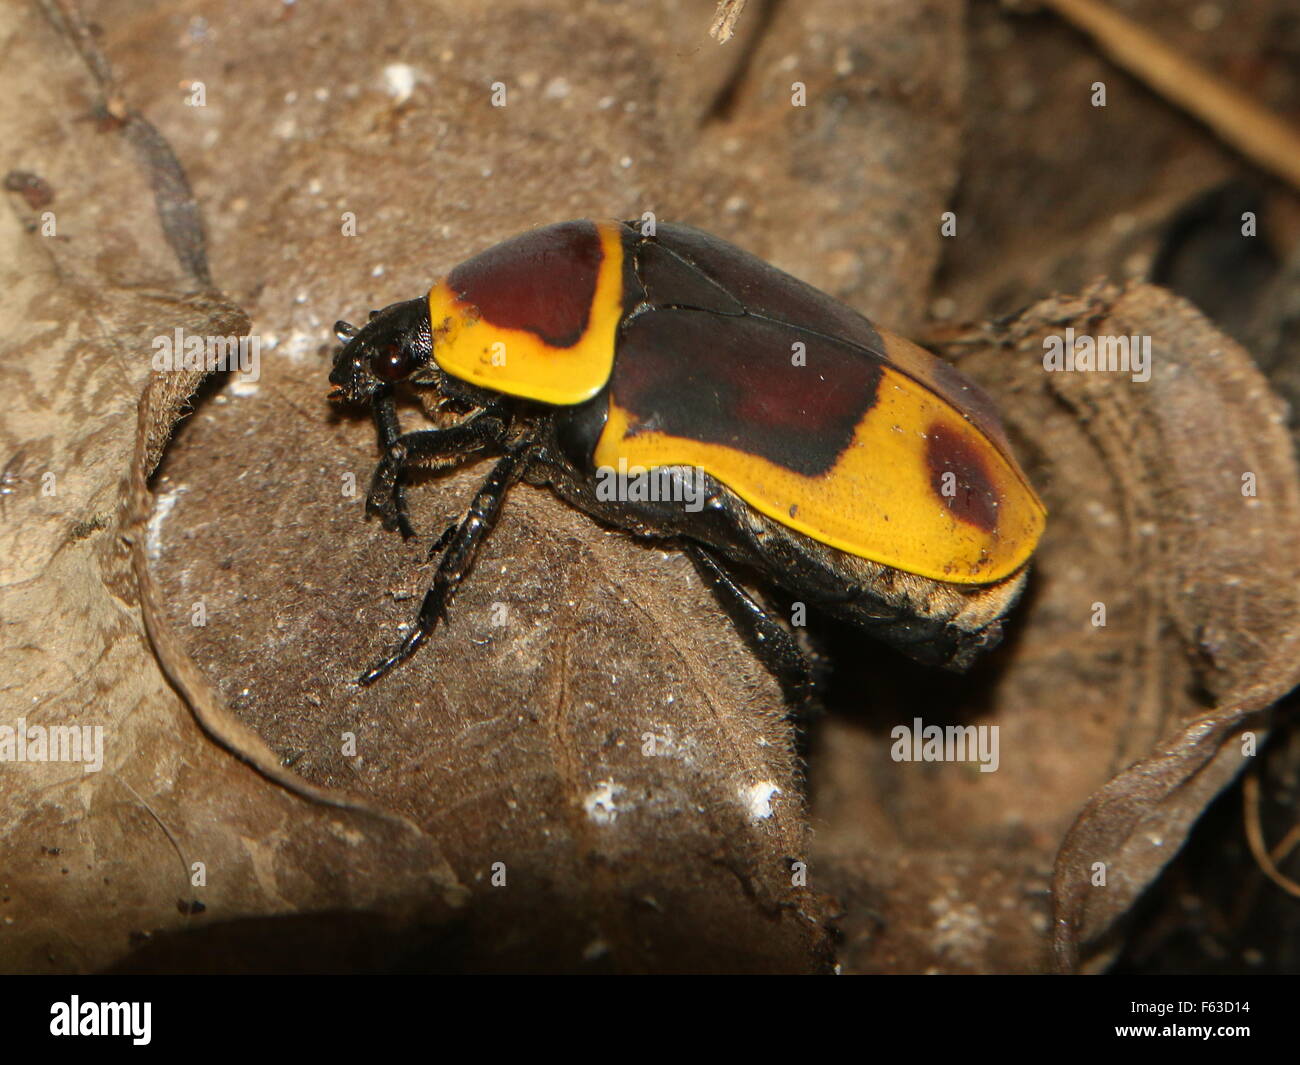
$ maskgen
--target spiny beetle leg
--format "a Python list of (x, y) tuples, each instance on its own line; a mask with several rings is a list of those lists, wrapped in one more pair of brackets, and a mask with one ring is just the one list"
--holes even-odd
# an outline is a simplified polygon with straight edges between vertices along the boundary
[(478, 552), (496, 524), (509, 489), (524, 473), (531, 455), (531, 441), (513, 449), (497, 462), (475, 496), (466, 514), (449, 539), (432, 583), (424, 598), (415, 624), (398, 649), (362, 675), (357, 682), (362, 685), (369, 685), (412, 656), (425, 641), (440, 619), (445, 619), (447, 608), (458, 586), (472, 568)]
[(492, 413), (482, 412), (455, 426), (400, 434), (392, 397), (387, 395), (375, 403), (375, 416), (383, 455), (374, 472), (366, 506), (367, 515), (379, 515), (385, 530), (400, 530), (405, 539), (413, 534), (407, 511), (402, 476), (407, 465), (439, 459), (454, 459), (503, 441), (506, 433), (505, 421)]
[[(381, 459), (373, 474), (366, 505), (367, 516), (378, 512), (385, 530), (399, 529), (404, 539), (414, 534), (407, 513), (404, 493), (398, 481), (401, 469), (390, 462), (390, 458), (402, 435), (392, 392), (388, 391), (375, 395), (372, 411), (376, 427)], [(381, 490), (381, 477), (389, 480), (387, 492)]]
[(444, 531), (436, 541), (432, 544), (426, 561), (430, 561), (443, 550), (444, 550), (451, 541), (459, 527), (457, 523), (452, 523), (446, 527)]
[(817, 674), (813, 661), (800, 647), (793, 633), (775, 614), (771, 608), (759, 603), (736, 580), (716, 555), (695, 541), (686, 541), (685, 549), (705, 584), (710, 587), (726, 612), (769, 670), (780, 683), (786, 698), (796, 709), (804, 709), (811, 703), (817, 684)]

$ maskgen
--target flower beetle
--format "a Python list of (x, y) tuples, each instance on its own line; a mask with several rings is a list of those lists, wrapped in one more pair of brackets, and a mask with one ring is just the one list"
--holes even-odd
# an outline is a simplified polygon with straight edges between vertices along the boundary
[[(338, 322), (331, 398), (371, 404), (382, 453), (367, 498), (367, 512), (409, 537), (402, 475), (414, 463), (448, 466), (482, 451), (499, 455), (464, 516), (435, 546), (444, 553), (412, 629), (397, 649), (359, 678), (366, 685), (411, 656), (435, 627), (499, 517), (508, 490), (520, 479), (548, 485), (564, 499), (609, 525), (679, 543), (778, 677), (799, 678), (807, 663), (792, 632), (738, 575), (746, 572), (883, 640), (923, 663), (961, 670), (1000, 639), (1002, 618), (1017, 598), (1045, 521), (1045, 510), (1015, 459), (990, 398), (950, 366), (830, 297), (727, 242), (685, 225), (578, 221), (538, 227), (462, 262), (424, 296), (375, 311), (363, 329)], [(461, 415), (449, 426), (402, 433), (393, 392), (401, 384), (436, 390), (440, 403)], [(652, 470), (669, 491), (613, 490)]]

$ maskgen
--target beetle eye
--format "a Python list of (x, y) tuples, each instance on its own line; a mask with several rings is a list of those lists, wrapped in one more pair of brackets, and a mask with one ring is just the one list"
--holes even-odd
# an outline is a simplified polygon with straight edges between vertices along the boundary
[(407, 376), (416, 368), (405, 346), (395, 341), (390, 341), (381, 346), (371, 358), (370, 363), (372, 372), (382, 380), (397, 381)]

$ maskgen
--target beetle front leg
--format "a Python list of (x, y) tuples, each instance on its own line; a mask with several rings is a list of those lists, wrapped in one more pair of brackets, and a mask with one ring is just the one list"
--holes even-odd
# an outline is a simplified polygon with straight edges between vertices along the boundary
[(441, 618), (445, 620), (447, 608), (459, 585), (472, 568), (478, 552), (496, 524), (509, 488), (524, 474), (531, 456), (531, 442), (526, 442), (507, 453), (494, 467), (476, 494), (467, 512), (448, 542), (433, 581), (424, 598), (415, 625), (397, 650), (364, 673), (357, 681), (362, 685), (369, 685), (412, 656), (427, 638)]
[(385, 530), (399, 530), (405, 539), (413, 535), (407, 511), (402, 476), (407, 466), (416, 463), (455, 459), (504, 441), (506, 434), (506, 422), (494, 413), (482, 411), (461, 423), (442, 429), (421, 430), (401, 435), (392, 395), (376, 399), (374, 411), (383, 455), (374, 472), (366, 504), (366, 515), (379, 515)]
[[(404, 491), (398, 483), (401, 468), (393, 463), (392, 458), (401, 436), (400, 423), (397, 416), (394, 396), (389, 390), (375, 396), (372, 409), (382, 459), (374, 472), (366, 504), (366, 514), (378, 513), (385, 530), (399, 529), (404, 539), (414, 535), (407, 513)], [(388, 484), (387, 494), (389, 498), (381, 503), (381, 475)]]

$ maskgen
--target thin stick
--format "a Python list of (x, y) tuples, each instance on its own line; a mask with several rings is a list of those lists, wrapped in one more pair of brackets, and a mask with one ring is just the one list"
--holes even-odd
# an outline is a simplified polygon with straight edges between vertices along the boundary
[(719, 44), (725, 44), (734, 35), (734, 27), (745, 7), (747, 0), (720, 0), (714, 20), (709, 31), (710, 35), (716, 38)]
[(1260, 815), (1260, 787), (1257, 773), (1252, 770), (1243, 779), (1243, 803), (1244, 826), (1249, 847), (1256, 862), (1268, 878), (1290, 895), (1300, 898), (1300, 885), (1289, 878), (1278, 869), (1264, 841)]

